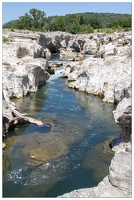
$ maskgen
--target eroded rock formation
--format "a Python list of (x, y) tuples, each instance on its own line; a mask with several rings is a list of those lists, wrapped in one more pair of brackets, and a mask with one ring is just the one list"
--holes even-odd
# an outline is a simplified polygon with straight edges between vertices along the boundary
[(131, 60), (130, 58), (115, 56), (111, 56), (104, 62), (101, 58), (97, 59), (93, 58), (86, 59), (82, 62), (83, 61), (77, 62), (68, 62), (65, 69), (62, 73), (64, 77), (68, 77), (68, 80), (72, 82), (69, 83), (69, 87), (74, 88), (80, 91), (86, 92), (92, 94), (99, 95), (104, 97), (103, 100), (104, 101), (112, 103), (118, 103), (125, 97), (129, 98), (127, 97), (131, 96)]
[(21, 123), (34, 123), (38, 125), (42, 125), (42, 122), (25, 116), (17, 111), (17, 110), (11, 101), (11, 99), (16, 97), (21, 98), (31, 92), (36, 92), (39, 85), (44, 84), (48, 80), (50, 75), (46, 70), (48, 69), (48, 61), (42, 57), (45, 50), (37, 43), (38, 36), (28, 31), (13, 32), (3, 30), (3, 37), (8, 37), (9, 42), (3, 44), (2, 77), (3, 100), (3, 133), (6, 133), (10, 127), (16, 124)]

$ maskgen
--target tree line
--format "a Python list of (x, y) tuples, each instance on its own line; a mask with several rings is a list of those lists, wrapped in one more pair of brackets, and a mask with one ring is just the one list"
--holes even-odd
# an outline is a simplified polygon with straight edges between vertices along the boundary
[(12, 30), (15, 29), (20, 29), (36, 31), (44, 31), (42, 32), (49, 31), (64, 31), (75, 34), (84, 33), (90, 33), (94, 32), (94, 29), (113, 28), (113, 29), (118, 28), (131, 28), (132, 20), (132, 18), (130, 14), (125, 14), (105, 13), (93, 13), (85, 12), (87, 13), (68, 14), (64, 16), (52, 16), (46, 17), (46, 16), (45, 12), (34, 8), (29, 10), (29, 13), (25, 13), (25, 15), (19, 17), (18, 19), (10, 21), (6, 23), (1, 27), (6, 28), (8, 28)]

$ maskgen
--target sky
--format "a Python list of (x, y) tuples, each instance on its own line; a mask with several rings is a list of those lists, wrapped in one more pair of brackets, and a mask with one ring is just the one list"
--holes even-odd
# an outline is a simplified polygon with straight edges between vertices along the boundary
[(94, 12), (103, 13), (107, 12), (114, 13), (128, 14), (132, 14), (132, 3), (131, 1), (123, 2), (117, 1), (119, 2), (114, 1), (114, 2), (105, 1), (101, 2), (99, 1), (95, 2), (87, 1), (81, 2), (83, 1), (63, 1), (55, 1), (51, 2), (50, 1), (48, 2), (44, 2), (38, 1), (40, 2), (35, 1), (29, 2), (31, 1), (23, 1), (15, 2), (17, 1), (12, 2), (8, 1), (9, 2), (4, 1), (0, 2), (2, 3), (2, 24), (3, 24), (10, 21), (10, 20), (14, 20), (19, 18), (19, 16), (25, 15), (26, 12), (29, 13), (29, 10), (33, 8), (35, 8), (39, 10), (44, 11), (46, 15), (46, 17), (56, 15), (63, 16), (67, 14), (79, 13), (88, 12)]

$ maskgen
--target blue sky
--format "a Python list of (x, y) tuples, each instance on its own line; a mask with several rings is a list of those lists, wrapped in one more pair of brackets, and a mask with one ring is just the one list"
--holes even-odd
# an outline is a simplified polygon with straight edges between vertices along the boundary
[(19, 18), (19, 16), (21, 16), (25, 14), (27, 11), (28, 13), (30, 9), (35, 8), (45, 12), (46, 13), (46, 17), (56, 15), (64, 15), (73, 13), (92, 12), (99, 12), (99, 13), (103, 12), (118, 13), (127, 14), (131, 14), (132, 12), (132, 3), (130, 2), (105, 2), (89, 2), (91, 1), (85, 2), (80, 1), (74, 2), (76, 1), (72, 2), (53, 2), (39, 2), (35, 1), (29, 2), (20, 2), (22, 1), (16, 2), (6, 2), (2, 1), (2, 24), (3, 24), (11, 20), (14, 20)]

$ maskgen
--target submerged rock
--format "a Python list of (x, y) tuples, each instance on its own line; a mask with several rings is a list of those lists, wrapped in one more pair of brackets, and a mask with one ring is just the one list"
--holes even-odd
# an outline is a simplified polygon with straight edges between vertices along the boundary
[[(37, 139), (40, 144), (39, 147), (36, 148), (31, 150), (29, 153), (29, 163), (33, 163), (38, 164), (44, 163), (46, 161), (60, 157), (62, 155), (63, 155), (67, 154), (68, 150), (67, 146), (66, 146), (62, 140), (59, 140), (58, 136), (57, 138), (53, 138), (53, 140), (49, 141), (46, 137), (46, 139), (44, 138), (43, 142), (39, 140), (41, 139), (39, 138)], [(45, 142), (45, 146), (44, 144)]]
[(109, 142), (110, 138), (103, 143), (96, 145), (92, 150), (92, 151), (87, 152), (87, 155), (84, 160), (83, 166), (88, 169), (90, 170), (91, 168), (93, 171), (93, 176), (96, 181), (99, 182), (107, 175), (108, 175), (109, 171), (109, 164), (114, 154), (110, 148), (109, 147)]

